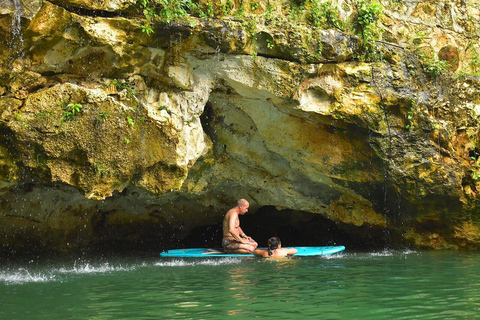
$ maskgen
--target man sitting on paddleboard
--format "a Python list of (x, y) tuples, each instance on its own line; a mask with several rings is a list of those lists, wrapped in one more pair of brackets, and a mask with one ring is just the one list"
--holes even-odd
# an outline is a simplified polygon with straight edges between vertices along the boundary
[(222, 223), (223, 234), (222, 245), (225, 253), (251, 253), (257, 248), (258, 244), (250, 237), (246, 235), (240, 227), (239, 215), (243, 215), (248, 211), (249, 205), (248, 201), (244, 199), (240, 199), (236, 204), (238, 205), (228, 211), (225, 216)]
[(273, 237), (268, 240), (268, 249), (266, 250), (258, 249), (254, 251), (254, 255), (266, 258), (275, 258), (286, 257), (286, 256), (295, 254), (299, 251), (298, 250), (294, 248), (282, 248), (280, 239), (277, 237)]

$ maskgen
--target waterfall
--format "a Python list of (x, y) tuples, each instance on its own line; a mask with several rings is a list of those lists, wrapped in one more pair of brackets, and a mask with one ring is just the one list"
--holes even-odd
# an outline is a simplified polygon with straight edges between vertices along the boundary
[(13, 0), (14, 6), (14, 12), (12, 18), (12, 34), (17, 36), (21, 34), (20, 33), (21, 25), (20, 26), (21, 20), (22, 6), (20, 2), (20, 0)]
[(11, 36), (9, 42), (9, 46), (15, 51), (19, 53), (19, 56), (23, 56), (23, 46), (24, 42), (23, 35), (21, 29), (21, 16), (23, 12), (23, 8), (20, 0), (13, 0), (14, 11), (12, 15), (12, 21)]

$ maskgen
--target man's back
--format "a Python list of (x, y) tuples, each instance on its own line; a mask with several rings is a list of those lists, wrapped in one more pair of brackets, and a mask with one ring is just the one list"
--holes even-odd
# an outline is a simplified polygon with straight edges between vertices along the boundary
[(225, 215), (225, 216), (222, 223), (223, 235), (225, 237), (232, 237), (231, 233), (230, 232), (230, 228), (232, 220), (233, 220), (233, 224), (237, 229), (239, 225), (238, 213), (236, 213), (234, 209), (230, 209)]

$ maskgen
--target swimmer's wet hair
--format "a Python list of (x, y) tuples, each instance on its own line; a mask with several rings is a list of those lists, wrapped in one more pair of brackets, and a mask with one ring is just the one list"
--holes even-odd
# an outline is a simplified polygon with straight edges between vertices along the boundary
[(272, 256), (274, 250), (276, 250), (281, 243), (280, 239), (277, 237), (273, 237), (268, 240), (268, 255), (271, 256)]

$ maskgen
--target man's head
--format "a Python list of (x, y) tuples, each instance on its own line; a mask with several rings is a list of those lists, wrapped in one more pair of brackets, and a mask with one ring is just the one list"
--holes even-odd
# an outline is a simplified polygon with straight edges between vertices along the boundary
[(244, 214), (248, 211), (249, 205), (248, 201), (244, 199), (240, 199), (239, 201), (238, 199), (237, 205), (239, 208), (240, 214)]

